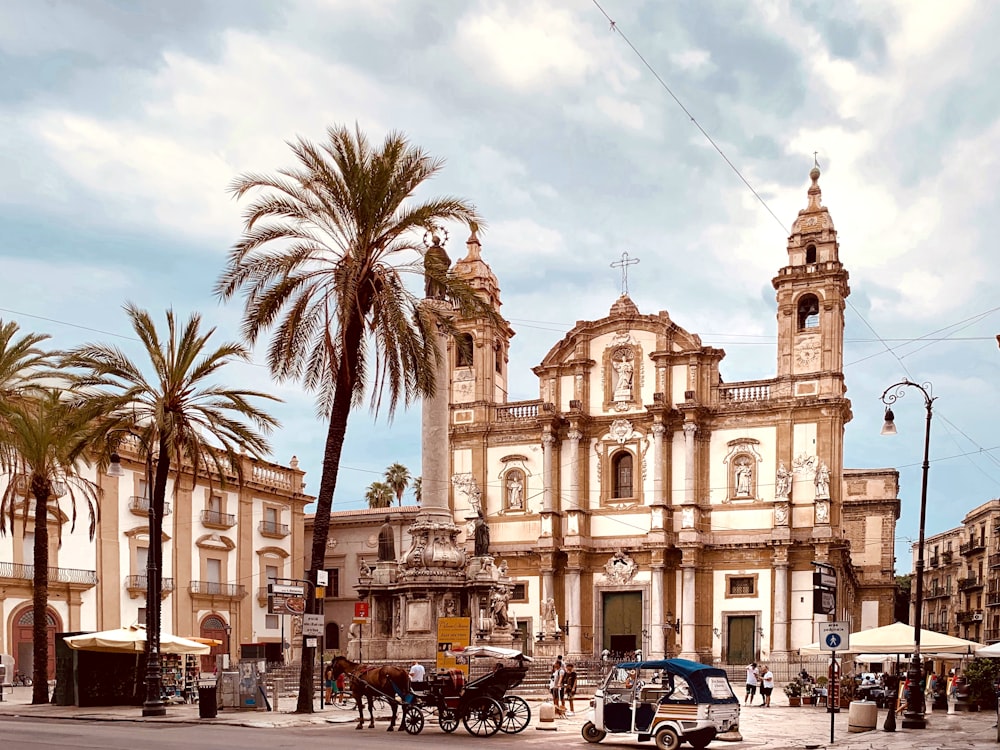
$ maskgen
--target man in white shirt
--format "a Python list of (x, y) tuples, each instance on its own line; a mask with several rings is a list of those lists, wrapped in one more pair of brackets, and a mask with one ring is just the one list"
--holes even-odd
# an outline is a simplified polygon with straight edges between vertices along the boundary
[(759, 682), (759, 675), (756, 663), (750, 663), (746, 669), (746, 685), (745, 704), (752, 704)]
[(761, 670), (761, 681), (760, 690), (763, 700), (762, 707), (770, 707), (771, 703), (771, 696), (774, 686), (774, 678), (773, 674), (767, 665), (762, 665)]
[(411, 682), (425, 682), (425, 669), (418, 661), (414, 661), (413, 665), (411, 666), (408, 674)]

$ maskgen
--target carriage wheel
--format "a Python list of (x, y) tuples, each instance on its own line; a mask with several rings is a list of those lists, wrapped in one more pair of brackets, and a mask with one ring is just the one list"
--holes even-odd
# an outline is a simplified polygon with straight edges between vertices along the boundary
[(654, 738), (656, 746), (660, 750), (677, 750), (681, 744), (681, 739), (677, 731), (669, 726), (665, 726), (656, 733)]
[(529, 706), (525, 700), (517, 696), (505, 696), (503, 700), (503, 717), (501, 725), (501, 731), (508, 734), (515, 734), (521, 732), (528, 726), (531, 716), (531, 711)]
[(459, 722), (458, 716), (455, 710), (448, 708), (444, 708), (439, 711), (438, 723), (441, 729), (447, 733), (452, 733), (457, 729)]
[(586, 741), (592, 743), (599, 743), (606, 737), (606, 733), (604, 730), (600, 729), (588, 720), (583, 726), (581, 730), (581, 734)]
[(415, 735), (419, 734), (422, 730), (424, 726), (424, 717), (422, 712), (419, 708), (412, 706), (403, 706), (402, 727), (408, 734)]
[(474, 736), (485, 737), (494, 735), (499, 731), (503, 717), (503, 710), (498, 702), (488, 697), (483, 696), (474, 699), (468, 703), (466, 711), (463, 717), (463, 722), (467, 731)]

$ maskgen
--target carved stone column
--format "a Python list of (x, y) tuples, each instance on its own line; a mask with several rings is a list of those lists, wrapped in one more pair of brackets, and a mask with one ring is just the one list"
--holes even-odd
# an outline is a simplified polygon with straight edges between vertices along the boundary
[(685, 470), (684, 487), (685, 491), (684, 504), (696, 504), (695, 489), (695, 437), (699, 427), (694, 423), (688, 422), (683, 425), (685, 444)]
[(661, 551), (660, 558), (651, 565), (650, 619), (649, 627), (651, 635), (650, 642), (651, 653), (648, 658), (652, 659), (653, 655), (665, 654), (665, 642), (663, 626), (664, 620), (664, 604), (663, 600), (664, 590), (664, 567)]
[(543, 492), (540, 537), (553, 537), (553, 514), (554, 510), (553, 499), (554, 475), (554, 462), (553, 458), (554, 446), (556, 438), (551, 432), (545, 431), (542, 436), (543, 468)]
[(773, 553), (774, 583), (773, 621), (771, 651), (772, 658), (775, 654), (787, 655), (789, 626), (788, 609), (789, 595), (788, 554), (786, 548), (776, 548)]
[[(574, 566), (566, 570), (565, 584), (566, 592), (565, 613), (566, 611), (565, 622), (568, 626), (568, 639), (567, 646), (568, 654), (578, 655), (582, 653), (582, 629), (580, 596), (581, 572), (579, 567)], [(579, 563), (578, 556), (571, 555), (570, 564)]]
[(695, 587), (696, 569), (695, 550), (685, 548), (681, 565), (682, 573), (682, 601), (681, 624), (681, 647), (680, 658), (697, 661), (696, 640), (696, 594)]
[(580, 441), (583, 436), (579, 430), (575, 429), (571, 429), (567, 434), (568, 444), (568, 451), (567, 462), (570, 467), (568, 499), (568, 510), (572, 511), (581, 510), (580, 500), (579, 481), (579, 455)]

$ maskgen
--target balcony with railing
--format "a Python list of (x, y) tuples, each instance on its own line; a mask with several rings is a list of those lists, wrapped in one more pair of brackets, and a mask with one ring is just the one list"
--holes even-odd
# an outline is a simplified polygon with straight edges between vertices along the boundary
[(984, 584), (982, 579), (975, 575), (971, 575), (969, 576), (958, 580), (958, 589), (960, 592), (967, 591), (983, 587)]
[(985, 641), (989, 642), (1000, 641), (1000, 629), (989, 629), (984, 632), (984, 637)]
[(924, 599), (930, 599), (942, 597), (949, 597), (951, 594), (951, 588), (948, 586), (939, 585), (935, 586), (931, 585), (924, 594)]
[(512, 402), (496, 407), (494, 414), (494, 420), (497, 422), (512, 422), (522, 420), (532, 420), (537, 418), (544, 410), (544, 403), (541, 399), (528, 401)]
[(991, 591), (986, 594), (986, 602), (987, 606), (1000, 606), (1000, 592), (995, 591)]
[(990, 568), (1000, 568), (1000, 553), (991, 553), (988, 558), (988, 564)]
[[(144, 516), (148, 516), (149, 512), (149, 498), (140, 496), (130, 496), (128, 503), (128, 508), (133, 514)], [(164, 501), (164, 515), (171, 515), (171, 507), (169, 501)]]
[[(98, 581), (96, 571), (48, 567), (48, 580), (50, 584), (55, 583), (69, 584), (83, 588), (88, 588), (96, 585)], [(0, 585), (18, 582), (25, 582), (29, 584), (34, 580), (35, 565), (6, 562), (0, 562)]]
[(960, 555), (965, 556), (984, 552), (986, 548), (985, 540), (976, 538), (978, 539), (972, 539), (960, 545), (959, 551)]
[(772, 385), (776, 381), (770, 380), (768, 381), (751, 381), (720, 384), (717, 389), (719, 403), (724, 406), (756, 402), (768, 402), (771, 398)]
[(951, 550), (947, 550), (940, 553), (941, 559), (941, 564), (946, 565), (951, 564), (953, 559), (953, 553)]
[[(125, 577), (125, 586), (131, 598), (135, 598), (148, 592), (148, 577), (145, 575), (130, 575)], [(165, 598), (168, 595), (174, 590), (174, 580), (171, 578), (161, 578), (161, 597)]]
[(203, 510), (201, 513), (201, 521), (203, 525), (210, 528), (223, 529), (227, 529), (236, 525), (236, 517), (232, 514), (228, 514), (212, 510)]
[(925, 629), (939, 633), (948, 634), (949, 632), (949, 627), (947, 623), (938, 623), (934, 624), (928, 624)]
[(237, 584), (229, 584), (207, 581), (191, 581), (189, 588), (189, 593), (194, 596), (236, 599), (242, 599), (246, 594), (245, 586)]
[(270, 538), (282, 538), (287, 537), (290, 533), (289, 525), (271, 521), (263, 520), (259, 522), (258, 529), (261, 535)]
[(928, 567), (934, 568), (939, 566), (940, 562), (940, 555), (932, 555), (928, 560)]
[(957, 620), (959, 624), (969, 624), (983, 621), (983, 609), (973, 609), (975, 610), (959, 611), (957, 614)]

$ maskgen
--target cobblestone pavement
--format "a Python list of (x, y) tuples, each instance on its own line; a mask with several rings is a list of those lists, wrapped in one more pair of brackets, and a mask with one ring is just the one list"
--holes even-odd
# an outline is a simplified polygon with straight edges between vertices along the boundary
[[(714, 742), (710, 747), (720, 750), (748, 750), (753, 747), (774, 750), (808, 750), (823, 748), (850, 750), (965, 750), (971, 748), (998, 748), (995, 713), (955, 713), (935, 712), (928, 714), (928, 727), (923, 730), (902, 730), (898, 721), (896, 732), (883, 731), (886, 710), (878, 711), (877, 729), (865, 732), (848, 732), (849, 712), (846, 708), (834, 716), (834, 742), (830, 742), (830, 714), (817, 707), (790, 707), (784, 702), (775, 702), (772, 707), (744, 706), (741, 715), (742, 740), (728, 743)], [(269, 728), (331, 724), (351, 728), (357, 717), (353, 711), (327, 707), (312, 714), (293, 714), (294, 698), (281, 698), (277, 712), (221, 710), (215, 719), (200, 719), (198, 705), (169, 705), (166, 718), (143, 718), (139, 707), (80, 708), (30, 704), (30, 688), (19, 687), (5, 694), (0, 706), (0, 716), (23, 716), (35, 718), (127, 722), (133, 721), (203, 723)], [(554, 723), (556, 735), (561, 740), (583, 741), (578, 731), (586, 719), (587, 699), (577, 698), (577, 715), (558, 719)], [(605, 745), (653, 748), (652, 744), (629, 743), (621, 737), (605, 740)], [(531, 729), (539, 726), (539, 701), (530, 701), (533, 712)]]

